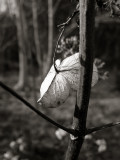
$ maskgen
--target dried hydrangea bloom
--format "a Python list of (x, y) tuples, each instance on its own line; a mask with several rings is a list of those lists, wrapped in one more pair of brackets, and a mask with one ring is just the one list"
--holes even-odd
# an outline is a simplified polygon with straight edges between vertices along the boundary
[[(60, 63), (59, 59), (58, 61), (57, 59), (57, 69), (60, 71), (57, 73), (53, 65), (42, 83), (40, 89), (40, 98), (38, 101), (42, 106), (51, 107), (57, 107), (64, 103), (69, 96), (72, 90), (77, 91), (78, 89), (80, 77), (80, 67), (81, 65), (79, 61), (79, 53), (75, 53), (75, 54), (66, 58)], [(97, 68), (94, 63), (93, 69), (92, 86), (93, 86), (97, 83), (98, 79), (98, 73)]]

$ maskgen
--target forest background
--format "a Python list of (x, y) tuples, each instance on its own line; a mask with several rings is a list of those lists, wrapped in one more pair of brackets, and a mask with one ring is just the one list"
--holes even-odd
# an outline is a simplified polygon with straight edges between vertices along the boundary
[[(72, 95), (64, 105), (56, 109), (52, 109), (40, 108), (36, 102), (39, 97), (39, 88), (42, 81), (49, 69), (52, 63), (54, 49), (55, 47), (59, 32), (57, 25), (63, 23), (74, 10), (77, 2), (68, 0), (63, 1), (61, 0), (46, 0), (42, 1), (38, 0), (0, 0), (0, 79), (13, 88), (34, 105), (48, 115), (62, 124), (70, 126), (72, 121), (73, 107), (73, 97)], [(0, 160), (2, 160), (8, 155), (11, 159), (16, 156), (20, 159), (42, 159), (46, 160), (51, 159), (62, 159), (66, 150), (68, 139), (66, 135), (62, 140), (59, 140), (55, 133), (57, 129), (38, 117), (30, 111), (22, 104), (16, 100), (0, 88)], [(120, 22), (119, 18), (112, 17), (105, 11), (96, 8), (95, 33), (95, 58), (99, 58), (106, 63), (103, 70), (107, 70), (111, 73), (109, 79), (99, 82), (92, 90), (89, 113), (88, 116), (88, 126), (97, 126), (95, 125), (119, 120), (119, 106), (120, 102), (119, 98), (120, 86), (120, 53)], [(87, 160), (96, 159), (103, 159), (103, 157), (110, 160), (116, 160), (120, 158), (120, 154), (118, 149), (120, 146), (120, 137), (119, 135), (120, 131), (119, 127), (109, 129), (97, 135), (93, 135), (87, 139), (82, 150), (80, 157)], [(77, 42), (79, 32), (76, 21), (77, 17), (75, 17), (66, 29), (64, 35), (65, 39)], [(102, 140), (104, 140), (104, 145), (106, 149), (102, 152), (99, 152), (99, 146), (97, 143), (98, 139), (102, 144)], [(61, 52), (57, 54), (58, 58), (63, 56)], [(68, 51), (70, 52), (73, 45), (69, 47)], [(16, 146), (12, 148), (13, 141)], [(24, 150), (19, 150), (21, 145)]]

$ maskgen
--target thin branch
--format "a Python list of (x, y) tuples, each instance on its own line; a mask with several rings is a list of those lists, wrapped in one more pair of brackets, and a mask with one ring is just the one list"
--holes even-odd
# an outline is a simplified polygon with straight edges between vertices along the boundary
[(58, 71), (56, 64), (55, 63), (56, 58), (55, 60), (56, 56), (56, 54), (60, 40), (64, 32), (65, 28), (64, 26), (61, 31), (57, 40), (56, 47), (55, 45), (55, 50), (53, 56), (53, 61), (54, 67), (56, 72), (59, 73), (59, 69)]
[(120, 125), (120, 122), (114, 122), (116, 123), (112, 123), (106, 124), (98, 127), (90, 128), (92, 129), (87, 129), (86, 134), (86, 135), (96, 132), (109, 128), (115, 126)]
[(13, 90), (4, 84), (0, 81), (0, 85), (3, 89), (7, 91), (16, 98), (18, 99), (29, 108), (41, 117), (49, 122), (55, 126), (59, 128), (60, 128), (68, 133), (69, 133), (75, 136), (77, 133), (78, 135), (78, 132), (72, 129), (68, 128), (65, 127), (59, 124), (51, 119), (41, 112), (34, 107), (27, 101), (18, 94)]
[(67, 18), (67, 21), (57, 26), (58, 27), (62, 28), (66, 26), (70, 23), (73, 18), (73, 16), (74, 18), (76, 14), (80, 12), (79, 11), (75, 9), (73, 13)]

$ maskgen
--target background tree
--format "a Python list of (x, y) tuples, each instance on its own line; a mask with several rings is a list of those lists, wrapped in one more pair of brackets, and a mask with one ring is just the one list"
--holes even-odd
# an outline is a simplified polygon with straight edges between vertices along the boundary
[(38, 17), (38, 5), (37, 0), (32, 0), (32, 8), (33, 22), (33, 26), (34, 32), (33, 30), (34, 34), (35, 48), (37, 60), (39, 67), (39, 75), (40, 73), (42, 77), (42, 69), (43, 71), (42, 64), (42, 59), (41, 50), (41, 46), (39, 38), (40, 33), (39, 35)]
[(19, 75), (18, 82), (14, 88), (17, 89), (24, 88), (22, 87), (26, 86), (27, 82), (27, 72), (28, 74), (27, 69), (27, 49), (26, 51), (27, 45), (26, 47), (27, 43), (27, 28), (24, 14), (23, 7), (23, 1), (21, 0), (16, 0), (16, 18), (17, 34), (18, 38), (19, 50)]

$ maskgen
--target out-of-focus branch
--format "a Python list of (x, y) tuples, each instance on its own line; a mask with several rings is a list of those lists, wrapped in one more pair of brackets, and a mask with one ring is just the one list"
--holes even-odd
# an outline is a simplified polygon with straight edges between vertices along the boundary
[(51, 64), (52, 55), (53, 51), (53, 23), (54, 19), (53, 12), (53, 0), (48, 0), (48, 47), (47, 62), (45, 64), (43, 68), (44, 68), (44, 73), (46, 74), (47, 73), (49, 68)]
[(57, 0), (53, 8), (53, 14), (55, 14), (61, 1), (62, 0)]
[(1, 48), (0, 49), (1, 52), (3, 52), (8, 48), (13, 45), (13, 44), (16, 40), (16, 37), (14, 37), (14, 38), (4, 44), (5, 45), (0, 44)]
[(32, 10), (33, 20), (34, 34), (34, 38), (36, 51), (37, 61), (39, 65), (40, 69), (40, 71), (42, 71), (41, 67), (42, 69), (41, 65), (42, 67), (41, 56), (41, 48), (39, 38), (39, 30), (38, 23), (37, 8), (37, 1), (36, 0), (32, 0)]
[(51, 119), (41, 112), (34, 107), (27, 101), (18, 94), (13, 90), (0, 81), (0, 86), (5, 90), (15, 97), (15, 98), (19, 100), (34, 112), (39, 115), (39, 116), (43, 118), (55, 126), (59, 128), (60, 128), (68, 133), (69, 133), (75, 136), (78, 135), (78, 132), (72, 129), (67, 128), (59, 124)]
[(116, 123), (111, 123), (107, 124), (97, 127), (96, 127), (89, 129), (86, 130), (86, 135), (96, 132), (109, 128), (115, 126), (120, 125), (120, 122), (114, 122)]
[(15, 3), (16, 7), (16, 11), (15, 15), (16, 19), (17, 35), (18, 40), (19, 52), (19, 78), (17, 84), (13, 87), (16, 89), (20, 89), (27, 85), (27, 58), (29, 51), (27, 45), (28, 47), (27, 39), (28, 41), (27, 35), (28, 37), (27, 30), (28, 32), (27, 27), (25, 16), (25, 13), (23, 7), (23, 5), (24, 1), (22, 0), (16, 0)]

